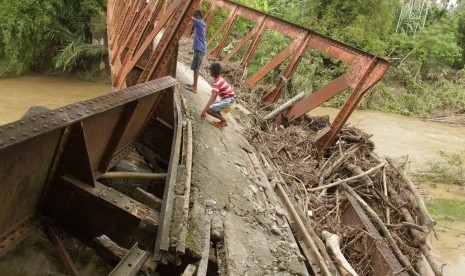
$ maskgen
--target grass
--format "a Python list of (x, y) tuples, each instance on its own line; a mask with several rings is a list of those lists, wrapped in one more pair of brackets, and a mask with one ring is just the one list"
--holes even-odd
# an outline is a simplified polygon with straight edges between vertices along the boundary
[(427, 203), (427, 207), (431, 215), (436, 219), (440, 221), (459, 222), (465, 222), (465, 201), (448, 199), (436, 199)]
[(465, 169), (464, 162), (461, 157), (460, 153), (455, 153), (450, 155), (440, 151), (439, 154), (442, 160), (443, 161), (430, 162), (427, 170), (419, 172), (413, 175), (415, 179), (419, 182), (439, 183), (456, 185), (465, 186)]

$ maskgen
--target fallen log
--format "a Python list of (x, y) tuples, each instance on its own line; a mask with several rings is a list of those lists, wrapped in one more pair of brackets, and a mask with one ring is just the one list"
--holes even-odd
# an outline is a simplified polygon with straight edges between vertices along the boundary
[(121, 178), (136, 179), (157, 180), (165, 180), (168, 174), (164, 173), (150, 173), (130, 172), (106, 172), (99, 178), (106, 179), (117, 179)]
[(276, 109), (272, 111), (272, 112), (265, 116), (263, 118), (264, 121), (272, 119), (277, 115), (287, 109), (294, 105), (297, 102), (305, 97), (305, 93), (304, 92), (300, 92), (300, 93)]

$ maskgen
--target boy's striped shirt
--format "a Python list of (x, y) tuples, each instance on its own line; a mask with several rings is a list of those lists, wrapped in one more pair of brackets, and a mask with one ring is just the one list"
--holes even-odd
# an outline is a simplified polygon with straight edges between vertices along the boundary
[(218, 76), (214, 81), (212, 85), (212, 91), (220, 96), (221, 99), (224, 99), (234, 97), (236, 96), (230, 84), (224, 80), (221, 76)]

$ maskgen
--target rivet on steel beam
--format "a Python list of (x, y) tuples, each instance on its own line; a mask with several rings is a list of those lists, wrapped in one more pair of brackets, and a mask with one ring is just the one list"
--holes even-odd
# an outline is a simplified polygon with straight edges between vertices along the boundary
[(57, 122), (53, 122), (53, 125), (58, 125), (58, 123)]
[(123, 194), (120, 193), (119, 196), (122, 197), (123, 197)]
[(107, 195), (104, 193), (103, 192), (102, 197), (105, 197)]
[(95, 111), (98, 109), (94, 107), (93, 106), (92, 110)]
[(47, 117), (43, 114), (39, 117), (43, 118)]
[(51, 111), (53, 112), (50, 112), (51, 115), (55, 115), (55, 112)]
[(26, 137), (29, 135), (25, 132), (23, 132), (22, 135)]
[(10, 139), (14, 141), (15, 140), (17, 139), (14, 137), (10, 137)]
[(130, 200), (130, 203), (134, 203), (134, 200)]
[(71, 109), (71, 106), (68, 106), (67, 108), (68, 110)]
[(64, 112), (64, 110), (63, 109), (59, 109), (59, 112)]
[(82, 113), (79, 113), (76, 115), (81, 116), (82, 116)]
[(115, 203), (119, 202), (117, 200), (113, 200), (114, 204)]
[(9, 128), (12, 129), (14, 128), (14, 125), (10, 125)]
[(43, 128), (48, 128), (48, 126), (49, 125), (45, 124), (44, 123)]
[(3, 145), (5, 143), (2, 141), (0, 141), (0, 145)]
[(62, 121), (64, 122), (68, 121), (64, 118), (62, 118)]
[(74, 116), (68, 116), (72, 119), (74, 119)]
[(33, 131), (36, 132), (39, 130), (36, 128), (34, 128)]
[(112, 189), (113, 188), (108, 188), (108, 191), (111, 191)]
[(23, 121), (20, 122), (21, 125), (25, 125), (26, 123)]
[(129, 206), (125, 206), (125, 209), (129, 210), (131, 208)]

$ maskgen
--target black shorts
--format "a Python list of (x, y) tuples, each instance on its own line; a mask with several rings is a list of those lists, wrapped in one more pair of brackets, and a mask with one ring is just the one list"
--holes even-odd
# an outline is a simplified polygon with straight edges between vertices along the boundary
[(200, 51), (194, 50), (194, 54), (193, 59), (191, 66), (191, 70), (195, 71), (199, 71), (201, 67), (202, 60), (205, 53)]

